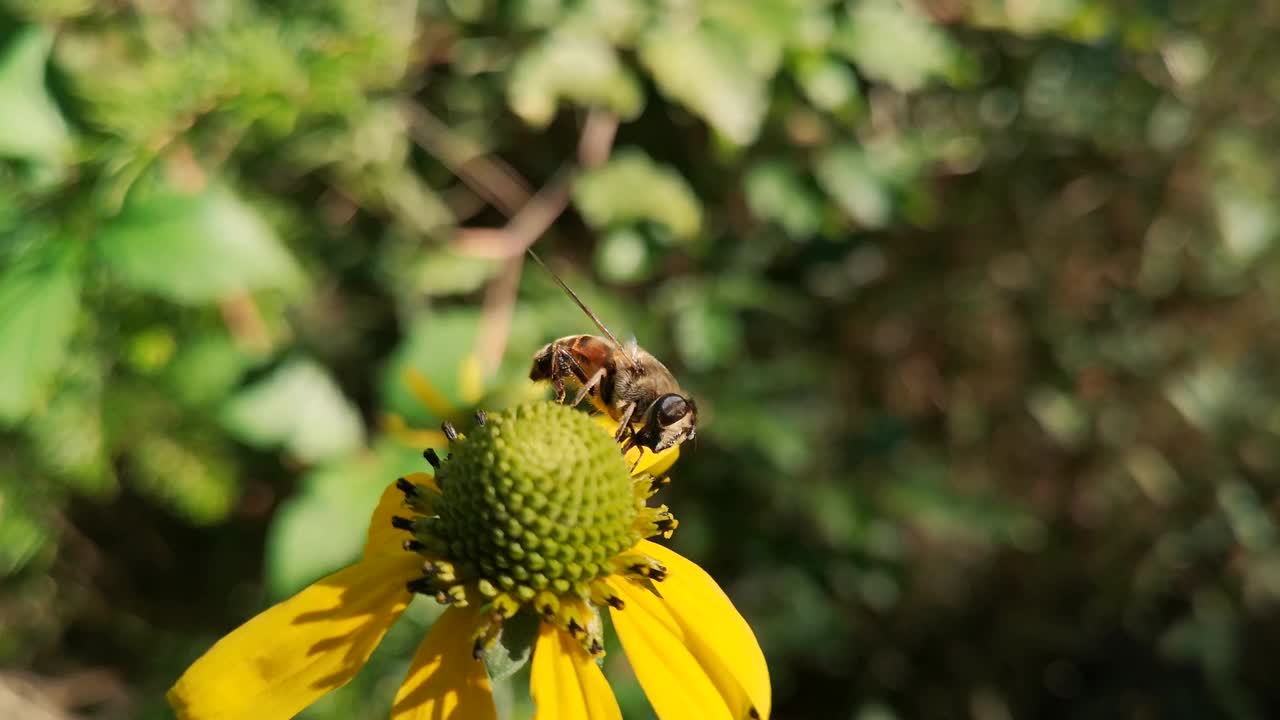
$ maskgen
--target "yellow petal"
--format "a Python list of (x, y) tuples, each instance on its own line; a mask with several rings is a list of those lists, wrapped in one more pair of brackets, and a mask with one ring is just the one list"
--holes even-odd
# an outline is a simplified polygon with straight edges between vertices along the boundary
[(384, 413), (381, 424), (384, 431), (391, 435), (403, 445), (414, 448), (443, 447), (447, 444), (447, 438), (441, 430), (432, 430), (416, 429), (408, 426), (404, 418), (394, 413)]
[(682, 720), (686, 718), (700, 718), (706, 720), (734, 720), (739, 717), (732, 712), (725, 698), (685, 643), (677, 621), (670, 615), (662, 600), (648, 591), (624, 579), (615, 577), (609, 580), (610, 586), (625, 601), (625, 610), (610, 610), (613, 623), (630, 663), (654, 710), (661, 720)]
[[(396, 515), (408, 517), (412, 515), (404, 503), (405, 496), (395, 483), (391, 483), (383, 492), (372, 514), (368, 528), (364, 556), (368, 558), (378, 555), (406, 558), (414, 555), (403, 550), (403, 542), (410, 537), (406, 531), (394, 528), (391, 523), (391, 518)], [(412, 473), (404, 478), (417, 485), (421, 485), (434, 490), (436, 485), (433, 477), (424, 473)]]
[(422, 404), (438, 418), (450, 418), (456, 413), (456, 409), (451, 401), (432, 383), (420, 372), (410, 367), (404, 371), (402, 377), (412, 392)]
[[(642, 603), (665, 602), (665, 608), (676, 625), (674, 629), (707, 673), (728, 703), (734, 717), (747, 717), (753, 706), (761, 718), (767, 718), (771, 710), (771, 690), (767, 664), (752, 630), (714, 580), (696, 564), (667, 548), (649, 541), (641, 541), (635, 549), (661, 561), (667, 567), (667, 578), (656, 586), (662, 600), (643, 590), (641, 596)], [(640, 589), (631, 584), (632, 596)]]
[[(627, 452), (625, 458), (629, 468), (634, 466), (633, 475), (649, 474), (655, 476), (659, 476), (666, 472), (679, 457), (679, 446), (674, 446), (659, 453), (655, 453), (647, 449), (636, 447)], [(606, 415), (595, 415), (593, 419), (612, 434), (616, 433), (619, 423)]]
[(473, 354), (469, 354), (463, 360), (459, 368), (459, 392), (465, 404), (474, 405), (480, 402), (484, 393), (484, 372), (478, 357)]
[(495, 720), (496, 712), (489, 680), (483, 663), (472, 657), (472, 634), (476, 624), (478, 604), (463, 608), (451, 607), (442, 614), (420, 645), (410, 665), (409, 671), (395, 698), (391, 720)]
[(398, 618), (412, 596), (405, 588), (402, 562), (381, 557), (356, 563), (313, 584), (291, 598), (264, 611), (217, 642), (182, 675), (167, 696), (180, 720), (287, 720), (327, 692), (348, 682), (364, 664), (391, 624)]
[(536, 705), (534, 720), (621, 720), (621, 713), (612, 691), (599, 667), (578, 642), (564, 632), (547, 623), (542, 623), (533, 656), (530, 685), (531, 693)]
[(656, 477), (665, 474), (679, 457), (679, 446), (677, 445), (657, 453), (647, 449), (639, 448), (633, 448), (625, 455), (629, 467), (634, 466), (633, 475), (649, 474)]

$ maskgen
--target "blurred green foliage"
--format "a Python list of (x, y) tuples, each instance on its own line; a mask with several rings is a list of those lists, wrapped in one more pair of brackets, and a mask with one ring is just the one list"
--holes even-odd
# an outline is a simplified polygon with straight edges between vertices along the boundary
[[(535, 266), (523, 274), (509, 325), (501, 323), (514, 266), (476, 249), (458, 229), (495, 228), (577, 164), (588, 110), (621, 119), (608, 160), (574, 175), (566, 210), (538, 245), (606, 320), (668, 362), (700, 403), (702, 427), (665, 497), (683, 521), (675, 544), (718, 577), (757, 630), (771, 664), (778, 718), (1274, 717), (1280, 710), (1270, 651), (1279, 643), (1280, 293), (1277, 126), (1280, 13), (1272, 3), (931, 0), (308, 0), (177, 1), (0, 0), (0, 667), (76, 712), (103, 718), (164, 718), (163, 688), (219, 634), (358, 553), (369, 508), (386, 482), (420, 465), (421, 428), (520, 396), (528, 356), (545, 341), (592, 327)], [(399, 625), (358, 680), (307, 712), (316, 718), (381, 718), (434, 607), (423, 603)], [(628, 717), (647, 717), (645, 701), (613, 651), (608, 665)], [(405, 372), (425, 374), (448, 405), (423, 408)], [(528, 712), (521, 680), (500, 686), (502, 706)]]

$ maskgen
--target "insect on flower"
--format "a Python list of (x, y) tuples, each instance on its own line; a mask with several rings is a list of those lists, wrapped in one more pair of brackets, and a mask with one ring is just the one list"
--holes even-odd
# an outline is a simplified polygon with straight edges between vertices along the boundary
[(222, 638), (181, 676), (167, 695), (180, 720), (286, 720), (354, 677), (416, 593), (448, 606), (419, 646), (392, 706), (391, 720), (492, 720), (498, 716), (483, 658), (512, 623), (522, 618), (536, 623), (529, 682), (538, 720), (621, 720), (621, 711), (596, 659), (604, 654), (602, 613), (608, 612), (637, 679), (660, 720), (744, 720), (770, 717), (771, 689), (765, 660), (752, 631), (714, 580), (693, 562), (646, 538), (671, 536), (678, 525), (667, 507), (647, 505), (679, 449), (643, 455), (634, 471), (600, 423), (562, 405), (540, 401), (498, 413), (480, 414), (465, 436), (445, 422), (450, 452), (443, 458), (433, 451), (423, 453), (436, 472), (407, 475), (387, 488), (372, 515), (363, 557), (262, 613)]
[(692, 398), (687, 395), (667, 367), (633, 340), (624, 346), (577, 294), (530, 249), (528, 254), (544, 268), (561, 288), (592, 321), (605, 337), (584, 334), (562, 337), (550, 343), (535, 354), (529, 376), (534, 381), (549, 380), (555, 389), (557, 402), (564, 403), (566, 396), (566, 379), (579, 386), (570, 406), (576, 406), (588, 397), (592, 405), (618, 423), (615, 439), (623, 443), (624, 452), (635, 446), (659, 452), (696, 437), (697, 407)]

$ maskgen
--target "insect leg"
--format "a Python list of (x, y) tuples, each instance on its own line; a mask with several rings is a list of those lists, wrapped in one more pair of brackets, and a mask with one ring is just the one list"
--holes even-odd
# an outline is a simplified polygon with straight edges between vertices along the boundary
[(631, 431), (630, 423), (633, 414), (636, 408), (636, 404), (633, 402), (626, 404), (621, 415), (618, 428), (615, 434), (615, 441), (620, 442), (626, 433)]
[(575, 396), (571, 406), (575, 407), (580, 404), (583, 399), (590, 393), (592, 389), (596, 387), (606, 374), (606, 369), (602, 367), (595, 372), (587, 382), (585, 382)]
[(556, 403), (563, 403), (566, 396), (566, 392), (564, 380), (564, 372), (569, 369), (565, 365), (565, 352), (556, 344), (552, 350), (550, 379), (556, 392)]
[(640, 463), (643, 458), (646, 448), (639, 446), (640, 451), (637, 456), (635, 463), (631, 466), (631, 472), (634, 476), (636, 470)]

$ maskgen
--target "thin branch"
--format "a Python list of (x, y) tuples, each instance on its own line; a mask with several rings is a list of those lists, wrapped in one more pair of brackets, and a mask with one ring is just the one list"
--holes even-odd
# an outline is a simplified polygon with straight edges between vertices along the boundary
[(218, 304), (224, 323), (235, 342), (241, 349), (254, 354), (264, 355), (269, 354), (274, 344), (269, 330), (253, 297), (246, 292), (221, 299)]
[[(544, 234), (568, 206), (576, 173), (573, 169), (561, 171), (518, 210), (503, 228), (461, 229), (455, 238), (454, 249), (469, 256), (505, 260), (498, 276), (486, 287), (480, 327), (475, 346), (475, 352), (485, 373), (490, 376), (497, 370), (506, 347), (523, 264), (523, 253)], [(619, 119), (610, 112), (592, 111), (585, 122), (578, 144), (578, 162), (583, 167), (596, 167), (608, 159), (616, 133)]]
[[(469, 256), (493, 259), (516, 257), (522, 254), (543, 234), (547, 231), (568, 205), (577, 172), (570, 168), (560, 172), (516, 213), (503, 228), (460, 229), (454, 243), (454, 249)], [(609, 158), (618, 125), (617, 115), (604, 111), (594, 110), (589, 113), (580, 136), (578, 147), (579, 165), (588, 168), (597, 167)]]
[(555, 221), (566, 208), (570, 198), (571, 172), (562, 171), (543, 188), (511, 218), (503, 228), (463, 228), (458, 231), (452, 247), (461, 254), (479, 258), (502, 259), (521, 256)]
[(501, 363), (509, 336), (515, 303), (524, 260), (522, 255), (516, 255), (505, 260), (501, 271), (485, 288), (481, 320), (475, 344), (475, 353), (486, 377), (493, 377)]
[(406, 103), (404, 107), (411, 136), (417, 144), (447, 167), (469, 187), (488, 202), (509, 216), (513, 215), (523, 206), (529, 202), (532, 191), (527, 181), (512, 167), (497, 157), (488, 154), (475, 143), (456, 133), (430, 112), (417, 105)]

